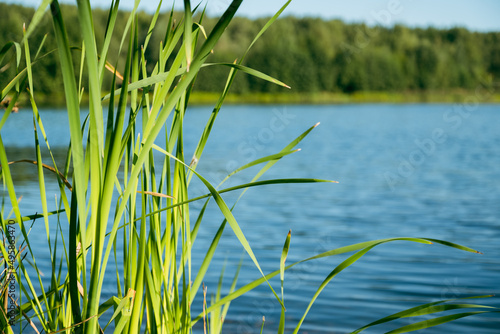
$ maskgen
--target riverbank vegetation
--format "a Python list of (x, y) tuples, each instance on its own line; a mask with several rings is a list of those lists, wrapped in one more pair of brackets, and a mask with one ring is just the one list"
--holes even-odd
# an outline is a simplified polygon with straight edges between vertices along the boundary
[[(243, 64), (280, 79), (293, 88), (289, 90), (251, 76), (238, 76), (231, 90), (230, 102), (284, 103), (443, 102), (458, 102), (475, 95), (478, 88), (491, 90), (491, 94), (482, 94), (481, 102), (500, 102), (500, 95), (496, 82), (500, 81), (500, 32), (474, 32), (461, 28), (444, 29), (426, 28), (410, 28), (398, 25), (391, 28), (368, 26), (364, 24), (348, 24), (338, 20), (326, 20), (315, 18), (299, 18), (287, 16), (277, 21), (252, 49)], [(39, 24), (40, 28), (33, 32), (31, 40), (40, 42), (48, 31), (43, 50), (46, 55), (33, 66), (33, 72), (37, 79), (34, 86), (41, 105), (63, 104), (59, 90), (62, 84), (62, 74), (57, 62), (56, 43), (51, 27), (51, 19), (47, 14)], [(208, 62), (232, 62), (240, 56), (239, 52), (249, 43), (267, 20), (236, 17), (215, 48)], [(0, 3), (0, 46), (21, 36), (23, 23), (29, 23), (35, 9), (16, 5)], [(200, 71), (194, 88), (193, 103), (212, 103), (222, 89), (230, 68), (222, 66)], [(148, 37), (151, 42), (145, 51), (146, 71), (151, 72), (159, 57), (159, 51), (170, 16), (167, 11), (157, 17), (157, 28)], [(70, 24), (67, 29), (75, 67), (79, 66), (81, 55), (79, 24)], [(104, 40), (108, 11), (94, 8), (93, 12), (97, 45), (101, 45)], [(142, 44), (148, 33), (153, 14), (138, 12), (137, 17), (138, 39)], [(109, 64), (115, 64), (119, 60), (124, 65), (126, 54), (117, 52), (122, 39), (114, 35), (109, 42)], [(68, 22), (78, 22), (78, 12), (76, 6), (62, 5), (62, 11)], [(0, 69), (0, 82), (4, 82), (16, 72), (13, 60)], [(118, 11), (115, 25), (125, 27), (129, 12)], [(204, 17), (204, 26), (208, 32), (215, 24), (216, 18)], [(112, 75), (103, 78), (106, 88), (111, 84)], [(175, 19), (180, 20), (183, 13), (174, 13)]]

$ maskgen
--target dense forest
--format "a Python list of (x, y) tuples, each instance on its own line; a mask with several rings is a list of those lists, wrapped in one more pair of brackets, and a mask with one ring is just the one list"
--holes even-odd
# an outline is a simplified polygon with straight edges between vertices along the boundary
[[(347, 24), (339, 20), (324, 20), (317, 18), (298, 18), (289, 16), (281, 19), (263, 36), (248, 55), (244, 64), (280, 79), (292, 87), (291, 93), (305, 93), (328, 92), (350, 93), (364, 91), (396, 92), (458, 89), (472, 90), (480, 83), (491, 83), (500, 79), (500, 32), (479, 33), (460, 28), (445, 29), (425, 28), (410, 28), (398, 25), (390, 28), (360, 24)], [(43, 24), (30, 38), (31, 51), (35, 52), (43, 37), (48, 34), (41, 53), (47, 54), (34, 66), (36, 81), (35, 89), (38, 94), (50, 96), (60, 91), (62, 84), (50, 18), (46, 15)], [(265, 23), (267, 19), (250, 19), (239, 17), (233, 21), (228, 30), (210, 57), (212, 62), (231, 62), (240, 57), (253, 38)], [(28, 24), (34, 12), (33, 8), (0, 3), (0, 47), (9, 41), (21, 41), (23, 23)], [(196, 90), (208, 92), (222, 90), (228, 71), (227, 67), (212, 67), (201, 71), (196, 82)], [(284, 92), (285, 89), (246, 75), (238, 75), (232, 93)], [(165, 28), (156, 29), (148, 48), (148, 64), (154, 64), (167, 27), (168, 17), (166, 13), (160, 16), (157, 26)], [(2, 87), (16, 74), (14, 52), (10, 52), (11, 61), (7, 65), (5, 59), (0, 69), (0, 82)], [(95, 30), (103, 35), (107, 16), (107, 10), (97, 9), (94, 13)], [(139, 35), (145, 39), (152, 15), (141, 11), (137, 17), (140, 28)], [(63, 13), (67, 23), (78, 21), (76, 7), (63, 5)], [(67, 24), (70, 41), (79, 41), (78, 24)], [(75, 64), (79, 66), (81, 45), (73, 44)], [(125, 25), (128, 13), (120, 12), (117, 27)], [(203, 24), (208, 32), (215, 23), (215, 19), (205, 18)], [(120, 40), (112, 40), (112, 49), (116, 55)], [(115, 64), (119, 70), (123, 64), (117, 54)]]

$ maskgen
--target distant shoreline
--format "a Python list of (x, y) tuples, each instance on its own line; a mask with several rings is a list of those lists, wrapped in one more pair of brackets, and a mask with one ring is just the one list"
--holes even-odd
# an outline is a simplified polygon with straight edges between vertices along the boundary
[[(229, 95), (227, 103), (385, 103), (460, 102), (477, 89), (496, 89), (495, 93), (499, 93), (500, 71), (500, 32), (478, 33), (461, 28), (439, 29), (430, 27), (423, 29), (396, 25), (392, 28), (332, 20), (286, 16), (276, 22), (249, 51), (242, 65), (275, 78), (292, 87), (290, 91), (260, 77), (241, 71), (234, 80), (231, 91), (242, 95)], [(32, 91), (40, 93), (39, 105), (64, 105), (61, 95), (63, 82), (57, 54), (52, 22), (47, 15), (29, 38), (32, 50), (44, 40), (39, 59), (32, 69), (36, 79)], [(8, 20), (0, 20), (0, 47), (10, 44), (0, 67), (0, 82), (8, 83), (18, 74), (16, 60), (16, 52), (10, 41), (22, 41), (22, 27), (34, 13), (34, 9), (0, 2), (0, 12), (8, 16)], [(216, 45), (206, 60), (206, 64), (228, 63), (240, 58), (248, 46), (265, 24), (265, 20), (236, 17), (228, 28), (228, 34)], [(172, 23), (167, 13), (158, 16), (157, 30), (148, 34), (153, 15), (143, 12), (137, 12), (138, 45), (144, 43), (147, 35), (151, 39), (144, 59), (148, 76), (153, 75), (167, 27)], [(199, 71), (194, 82), (195, 96), (191, 102), (198, 104), (214, 103), (227, 82), (229, 66), (221, 65), (208, 67)], [(126, 62), (126, 53), (121, 46), (122, 40), (116, 36), (109, 41), (109, 63), (117, 67), (118, 73), (122, 73)], [(73, 48), (73, 64), (78, 78), (81, 56), (78, 25), (67, 25), (68, 42)], [(97, 9), (93, 13), (93, 19), (99, 30), (105, 31), (104, 23), (109, 19), (107, 10)], [(73, 5), (64, 5), (62, 11), (67, 22), (78, 22), (78, 9)], [(113, 71), (110, 67), (101, 77), (101, 86), (110, 91), (112, 85)], [(127, 23), (127, 12), (119, 12), (115, 27), (125, 27)], [(216, 25), (216, 18), (204, 17), (203, 24), (206, 33)], [(80, 87), (88, 91), (89, 83), (83, 78)], [(180, 22), (183, 13), (175, 13), (176, 22)], [(499, 101), (499, 97), (489, 98), (485, 102)], [(98, 50), (103, 42), (98, 37)]]
[[(229, 94), (224, 103), (235, 104), (343, 104), (372, 103), (463, 103), (500, 103), (500, 92), (494, 92), (487, 95), (476, 95), (476, 91), (457, 90), (448, 92), (438, 91), (416, 92), (358, 92), (350, 94), (337, 92), (333, 93), (328, 92), (318, 93), (261, 93), (239, 94)], [(199, 92), (195, 93), (191, 96), (191, 102), (195, 104), (212, 104), (216, 102), (220, 94), (214, 93)]]
[[(226, 104), (337, 104), (387, 103), (401, 104), (414, 103), (466, 103), (471, 104), (500, 103), (500, 92), (493, 91), (489, 93), (485, 91), (476, 93), (474, 90), (453, 90), (451, 91), (431, 91), (409, 92), (358, 92), (350, 94), (338, 92), (332, 93), (328, 92), (318, 93), (258, 93), (236, 94), (228, 94), (225, 101)], [(212, 105), (216, 103), (220, 95), (219, 93), (205, 92), (195, 92), (191, 94), (190, 101), (191, 105)], [(35, 99), (39, 107), (48, 106), (59, 106), (64, 107), (65, 103), (63, 95), (56, 96), (39, 94), (35, 94)], [(19, 103), (20, 109), (31, 106), (29, 101), (22, 97)], [(88, 96), (83, 96), (82, 105), (87, 105)], [(102, 103), (107, 105), (107, 100)]]

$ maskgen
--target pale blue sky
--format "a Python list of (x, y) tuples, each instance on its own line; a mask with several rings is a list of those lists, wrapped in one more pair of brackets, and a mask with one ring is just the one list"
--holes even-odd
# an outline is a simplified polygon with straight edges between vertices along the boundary
[[(353, 0), (349, 1), (331, 0), (293, 0), (284, 14), (303, 16), (319, 16), (325, 18), (339, 18), (348, 22), (364, 22), (370, 24), (389, 24), (400, 23), (411, 26), (447, 28), (457, 26), (463, 26), (473, 30), (484, 31), (500, 31), (500, 0), (440, 0), (436, 1), (426, 0)], [(245, 0), (240, 8), (239, 15), (254, 17), (271, 15), (284, 4), (286, 0)], [(229, 4), (231, 0), (208, 0), (208, 12), (213, 15), (220, 13)], [(158, 0), (142, 0), (140, 7), (148, 11), (155, 10)], [(0, 0), (0, 2), (17, 3), (36, 6), (41, 0)], [(121, 0), (122, 9), (131, 9), (134, 0)], [(163, 0), (163, 9), (171, 8), (172, 0)], [(104, 0), (90, 0), (95, 5), (111, 2)], [(75, 0), (60, 0), (61, 3), (75, 3)], [(177, 4), (182, 5), (182, 0), (177, 0)], [(193, 5), (198, 1), (191, 1)]]

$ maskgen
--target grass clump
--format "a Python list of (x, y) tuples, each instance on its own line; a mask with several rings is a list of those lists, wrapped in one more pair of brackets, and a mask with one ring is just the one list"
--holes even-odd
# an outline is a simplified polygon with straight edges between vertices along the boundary
[[(231, 301), (262, 284), (268, 284), (282, 310), (279, 331), (285, 332), (284, 278), (286, 270), (300, 263), (338, 254), (353, 253), (330, 273), (321, 284), (293, 332), (298, 332), (314, 301), (332, 279), (376, 246), (398, 240), (428, 244), (435, 243), (473, 252), (470, 248), (442, 241), (417, 238), (402, 238), (378, 240), (338, 248), (292, 264), (286, 264), (291, 234), (286, 235), (279, 270), (265, 274), (232, 211), (239, 199), (230, 207), (220, 195), (226, 191), (236, 191), (267, 184), (333, 182), (319, 179), (280, 179), (260, 181), (261, 176), (280, 159), (297, 151), (295, 146), (317, 126), (312, 126), (277, 153), (253, 161), (235, 170), (218, 187), (211, 184), (196, 171), (213, 126), (237, 72), (242, 72), (284, 87), (286, 84), (242, 64), (248, 51), (291, 1), (265, 24), (239, 60), (233, 63), (208, 64), (207, 58), (231, 21), (242, 1), (233, 0), (210, 33), (203, 28), (204, 10), (191, 8), (190, 0), (184, 0), (184, 18), (177, 23), (171, 15), (160, 49), (159, 59), (151, 72), (146, 69), (145, 54), (151, 39), (139, 40), (136, 2), (125, 27), (115, 27), (119, 1), (111, 1), (103, 44), (98, 46), (89, 0), (77, 0), (81, 45), (69, 46), (65, 18), (57, 1), (44, 0), (37, 10), (21, 41), (6, 44), (0, 51), (0, 66), (9, 53), (18, 69), (16, 76), (2, 88), (1, 98), (11, 97), (0, 122), (0, 130), (5, 125), (20, 95), (27, 94), (33, 111), (35, 160), (28, 161), (37, 172), (42, 213), (21, 213), (10, 168), (17, 162), (9, 161), (0, 135), (0, 151), (1, 175), (7, 200), (2, 202), (1, 222), (4, 233), (9, 233), (9, 225), (16, 224), (24, 243), (13, 251), (1, 245), (4, 261), (11, 258), (13, 264), (3, 275), (2, 288), (13, 278), (18, 282), (21, 298), (15, 299), (13, 312), (0, 315), (3, 332), (13, 333), (13, 325), (28, 327), (38, 332), (95, 333), (102, 331), (134, 333), (191, 333), (196, 323), (203, 321), (205, 331), (220, 333)], [(33, 57), (29, 38), (49, 6), (64, 83), (64, 94), (70, 129), (67, 160), (64, 166), (58, 166), (52, 153), (34, 95), (32, 68), (44, 54), (42, 39)], [(221, 296), (221, 284), (215, 299), (207, 301), (203, 281), (223, 232), (229, 226), (262, 278), (237, 289), (234, 278), (227, 295)], [(229, 66), (230, 73), (196, 146), (193, 157), (185, 158), (183, 130), (193, 87), (198, 72), (214, 66)], [(214, 201), (224, 216), (197, 272), (192, 271), (192, 250), (209, 201)], [(51, 271), (43, 276), (27, 225), (30, 220), (44, 221), (51, 260)], [(400, 318), (464, 308), (481, 309), (468, 313), (499, 311), (447, 300), (449, 308), (430, 305), (397, 314), (360, 328), (358, 332), (376, 324)], [(250, 183), (224, 189), (223, 183), (238, 172), (254, 166), (262, 166)], [(46, 195), (46, 175), (43, 170), (49, 170), (57, 180), (60, 189), (55, 208), (50, 209)], [(121, 34), (120, 52), (126, 53), (125, 64), (108, 62), (110, 39), (115, 34)], [(188, 190), (194, 176), (206, 187), (206, 194), (192, 199)], [(104, 299), (103, 288), (111, 276), (117, 287), (110, 298)], [(203, 313), (193, 315), (191, 306), (196, 297), (204, 299)], [(189, 206), (195, 201), (205, 201), (195, 220)], [(81, 118), (82, 94), (88, 95), (89, 113)], [(274, 290), (268, 280), (279, 275), (281, 282), (280, 294)], [(161, 0), (148, 30), (153, 31), (160, 12)], [(112, 75), (112, 87), (102, 87), (105, 75)], [(50, 153), (50, 162), (43, 161), (42, 148)], [(451, 320), (436, 318), (436, 322), (427, 322), (427, 327)], [(7, 305), (9, 296), (4, 293), (2, 299)], [(166, 145), (157, 145), (161, 135)], [(192, 15), (195, 11), (200, 12), (196, 21)], [(84, 76), (88, 86), (81, 84)], [(22, 56), (26, 65), (20, 65)]]

